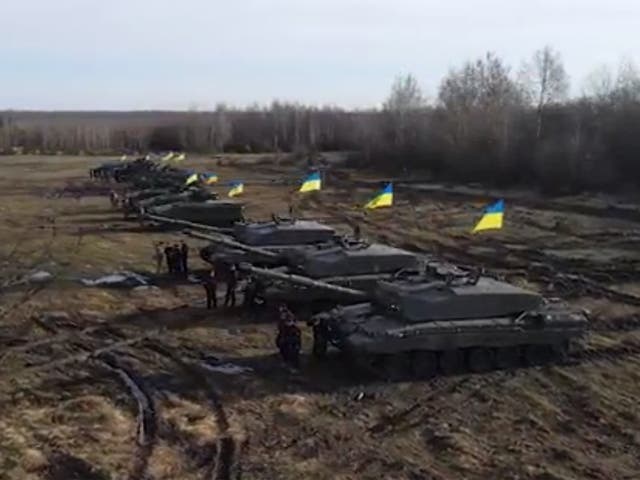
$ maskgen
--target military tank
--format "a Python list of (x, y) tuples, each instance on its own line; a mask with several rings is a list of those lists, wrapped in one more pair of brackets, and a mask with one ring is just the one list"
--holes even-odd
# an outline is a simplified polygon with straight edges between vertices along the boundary
[(170, 188), (150, 188), (139, 190), (126, 194), (122, 206), (126, 218), (139, 212), (141, 203), (148, 200), (165, 195), (170, 195), (179, 193), (180, 189), (176, 187)]
[(153, 216), (186, 221), (207, 226), (222, 227), (231, 227), (237, 222), (243, 221), (244, 217), (244, 203), (232, 200), (208, 200), (203, 202), (185, 201), (177, 202), (166, 205), (157, 206), (145, 209), (145, 213)]
[(253, 290), (247, 295), (259, 304), (284, 302), (293, 307), (315, 310), (330, 304), (353, 303), (353, 295), (337, 289), (327, 289), (322, 286), (327, 284), (352, 290), (370, 291), (382, 279), (390, 279), (399, 272), (404, 271), (408, 275), (418, 273), (421, 260), (415, 253), (381, 244), (371, 244), (361, 240), (343, 239), (335, 243), (322, 244), (284, 252), (285, 266), (273, 269), (264, 269), (245, 264), (240, 267), (252, 276)]
[(207, 246), (201, 249), (200, 254), (205, 261), (213, 264), (215, 258), (222, 258), (231, 263), (240, 263), (247, 262), (257, 266), (280, 266), (286, 264), (286, 253), (306, 248), (320, 244), (335, 243), (339, 239), (334, 228), (315, 221), (285, 218), (274, 215), (271, 221), (263, 222), (244, 222), (236, 223), (231, 232), (232, 238), (216, 236), (193, 235), (210, 242)]
[[(450, 374), (466, 369), (477, 372), (498, 368), (512, 368), (521, 365), (537, 365), (565, 356), (572, 344), (586, 334), (588, 321), (584, 313), (572, 311), (562, 303), (546, 300), (538, 294), (486, 276), (464, 272), (452, 268), (444, 274), (430, 268), (418, 276), (398, 276), (391, 281), (379, 281), (366, 302), (361, 301), (365, 291), (342, 292), (360, 303), (337, 307), (313, 316), (309, 322), (314, 330), (313, 355), (323, 358), (329, 344), (334, 346), (362, 365), (383, 370), (386, 375), (408, 374), (427, 378), (438, 373)], [(315, 287), (333, 291), (334, 285), (326, 283)]]
[(206, 189), (195, 187), (197, 188), (188, 188), (182, 191), (176, 192), (170, 192), (147, 198), (137, 202), (137, 206), (141, 214), (144, 214), (144, 211), (150, 208), (183, 201), (194, 202), (203, 202), (209, 200), (214, 200), (218, 199), (218, 195), (216, 193)]

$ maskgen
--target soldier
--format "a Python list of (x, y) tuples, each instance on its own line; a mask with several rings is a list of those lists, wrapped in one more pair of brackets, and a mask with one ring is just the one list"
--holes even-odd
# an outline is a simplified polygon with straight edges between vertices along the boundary
[(181, 266), (182, 272), (184, 276), (188, 276), (188, 260), (189, 248), (187, 244), (182, 239), (180, 247), (180, 251), (181, 255), (180, 254)]
[(172, 245), (167, 245), (164, 249), (165, 259), (166, 257), (167, 270), (169, 274), (173, 274), (174, 272), (173, 255), (173, 247), (170, 246)]
[(355, 224), (354, 227), (354, 238), (359, 241), (361, 238), (361, 233), (360, 226), (359, 224)]
[(154, 242), (154, 255), (153, 257), (156, 263), (156, 275), (158, 275), (162, 272), (163, 254), (162, 248), (163, 242)]
[(299, 356), (301, 345), (301, 335), (300, 330), (296, 324), (296, 319), (292, 312), (283, 304), (279, 308), (278, 334), (276, 340), (276, 345), (285, 363), (297, 369), (299, 366)]
[(225, 295), (225, 307), (235, 307), (236, 303), (237, 272), (237, 269), (235, 265), (229, 262), (227, 265), (226, 277), (225, 279), (227, 287)]
[(207, 309), (217, 308), (217, 283), (216, 272), (212, 269), (209, 274), (204, 277), (202, 282), (206, 293)]
[(179, 244), (175, 243), (172, 248), (173, 256), (172, 254), (173, 269), (175, 274), (182, 274), (182, 266), (183, 266), (181, 250)]
[(110, 201), (113, 208), (117, 208), (119, 202), (119, 198), (117, 193), (113, 190), (111, 190), (110, 193)]
[(263, 289), (261, 282), (256, 278), (254, 276), (250, 276), (247, 281), (245, 285), (243, 306), (247, 308), (253, 309), (257, 307), (257, 303), (260, 299)]

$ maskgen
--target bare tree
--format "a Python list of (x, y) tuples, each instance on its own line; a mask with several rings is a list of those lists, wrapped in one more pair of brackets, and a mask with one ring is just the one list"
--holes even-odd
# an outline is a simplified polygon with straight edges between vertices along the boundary
[(523, 65), (521, 76), (523, 84), (529, 95), (530, 101), (536, 107), (537, 119), (536, 138), (540, 139), (542, 134), (544, 113), (546, 108), (551, 104), (565, 100), (569, 89), (569, 79), (562, 62), (561, 55), (549, 46), (545, 47), (535, 52), (531, 60)]
[(640, 102), (640, 74), (635, 64), (630, 59), (624, 59), (621, 63), (619, 68), (615, 86), (615, 95), (617, 100), (621, 103)]
[(216, 107), (214, 123), (214, 142), (217, 152), (224, 152), (225, 144), (232, 138), (232, 129), (233, 127), (227, 115), (227, 108), (225, 104), (220, 103)]
[[(484, 57), (472, 62), (467, 62), (460, 70), (451, 70), (441, 83), (439, 94), (439, 99), (443, 112), (444, 121), (442, 126), (448, 146), (461, 163), (453, 168), (464, 169), (472, 168), (472, 162), (482, 170), (487, 162), (497, 162), (501, 170), (508, 170), (509, 153), (512, 143), (513, 117), (523, 105), (521, 92), (517, 84), (509, 75), (509, 68), (494, 53), (487, 53)], [(475, 159), (470, 160), (467, 154), (473, 151)], [(483, 153), (478, 152), (479, 148), (484, 149)]]
[(615, 87), (614, 79), (610, 69), (607, 65), (601, 65), (588, 74), (584, 81), (582, 89), (583, 96), (595, 99), (600, 102), (610, 99)]
[(402, 146), (407, 140), (408, 132), (413, 114), (425, 106), (425, 101), (417, 81), (413, 75), (410, 74), (397, 77), (392, 85), (391, 92), (384, 104), (384, 110), (390, 115), (394, 134), (394, 140), (397, 147)]

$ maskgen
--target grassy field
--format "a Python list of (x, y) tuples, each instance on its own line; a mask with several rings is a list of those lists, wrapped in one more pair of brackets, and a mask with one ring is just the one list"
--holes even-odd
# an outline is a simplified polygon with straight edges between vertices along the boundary
[[(181, 239), (179, 234), (148, 232), (111, 209), (108, 198), (88, 182), (88, 169), (104, 160), (94, 157), (0, 157), (0, 282), (0, 479), (173, 479), (230, 478), (257, 479), (633, 479), (640, 478), (640, 343), (638, 310), (640, 306), (640, 220), (611, 215), (610, 199), (591, 198), (557, 199), (552, 203), (531, 195), (519, 203), (507, 203), (506, 228), (475, 237), (469, 234), (485, 196), (473, 192), (397, 190), (394, 209), (364, 213), (359, 208), (372, 193), (365, 181), (377, 180), (346, 169), (330, 174), (324, 191), (299, 199), (289, 186), (267, 181), (300, 177), (299, 169), (236, 158), (189, 160), (188, 166), (217, 172), (222, 180), (245, 179), (248, 217), (260, 219), (286, 211), (291, 201), (301, 215), (320, 219), (347, 231), (357, 222), (366, 236), (411, 249), (432, 252), (449, 260), (485, 268), (511, 281), (569, 301), (575, 306), (588, 309), (594, 326), (582, 362), (481, 375), (467, 374), (424, 382), (363, 382), (350, 379), (336, 360), (320, 366), (305, 356), (299, 375), (283, 369), (275, 351), (272, 319), (231, 309), (209, 312), (202, 308), (203, 292), (197, 285), (159, 281), (157, 289), (86, 288), (78, 280), (126, 269), (154, 275), (153, 241)], [(247, 368), (242, 374), (229, 375), (209, 370), (212, 357)], [(52, 273), (55, 280), (45, 285), (20, 282), (25, 275), (38, 269)], [(82, 187), (83, 196), (59, 196), (69, 186)], [(200, 244), (191, 241), (193, 266), (204, 267), (195, 253)], [(113, 347), (101, 356), (94, 353), (105, 346)], [(304, 344), (308, 352), (310, 334), (305, 331)], [(575, 207), (589, 203), (589, 212)]]

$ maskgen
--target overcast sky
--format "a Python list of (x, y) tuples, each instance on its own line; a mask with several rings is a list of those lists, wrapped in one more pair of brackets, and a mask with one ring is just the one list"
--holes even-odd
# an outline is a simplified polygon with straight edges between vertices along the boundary
[(242, 106), (254, 101), (265, 103), (275, 98), (309, 103), (359, 107), (376, 105), (384, 99), (396, 74), (414, 73), (428, 96), (435, 97), (440, 79), (448, 69), (491, 49), (515, 68), (536, 49), (548, 44), (561, 51), (575, 91), (593, 68), (604, 63), (615, 67), (624, 56), (640, 64), (640, 0), (0, 0), (0, 108), (59, 109), (188, 109), (191, 105), (210, 109), (219, 101)]

